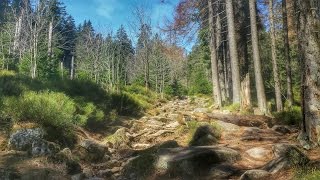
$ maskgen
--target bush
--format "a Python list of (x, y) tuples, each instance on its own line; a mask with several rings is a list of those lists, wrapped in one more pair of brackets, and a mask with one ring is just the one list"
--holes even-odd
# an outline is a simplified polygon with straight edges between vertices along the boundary
[(280, 122), (287, 125), (298, 125), (302, 120), (302, 118), (301, 107), (297, 106), (292, 106), (292, 108), (284, 111), (282, 112), (278, 112), (274, 113), (275, 118)]
[(239, 103), (236, 103), (223, 107), (224, 110), (229, 110), (231, 112), (236, 112), (240, 111), (240, 104)]
[(57, 93), (46, 91), (38, 93), (34, 92), (25, 92), (22, 96), (18, 97), (11, 97), (5, 98), (4, 103), (4, 108), (5, 114), (12, 118), (16, 121), (29, 121), (33, 122), (38, 123), (44, 126), (50, 126), (58, 128), (63, 128), (68, 127), (72, 124), (75, 112), (76, 111), (75, 104), (69, 97), (62, 93)]
[(141, 111), (147, 108), (147, 105), (145, 104), (150, 104), (142, 99), (135, 98), (134, 95), (133, 95), (126, 93), (113, 93), (111, 96), (111, 100), (112, 108), (114, 108), (118, 114), (125, 115), (140, 115)]
[(165, 87), (164, 91), (167, 95), (174, 96), (179, 96), (179, 97), (187, 94), (186, 92), (188, 91), (183, 87), (181, 83), (180, 83), (175, 79), (172, 84), (169, 84), (171, 85)]
[(76, 102), (77, 112), (77, 113), (74, 119), (74, 124), (76, 124), (82, 126), (91, 126), (91, 125), (96, 123), (99, 124), (104, 120), (104, 112), (98, 108), (92, 103), (87, 103), (83, 101), (79, 102), (81, 98), (77, 98), (78, 102), (77, 104)]

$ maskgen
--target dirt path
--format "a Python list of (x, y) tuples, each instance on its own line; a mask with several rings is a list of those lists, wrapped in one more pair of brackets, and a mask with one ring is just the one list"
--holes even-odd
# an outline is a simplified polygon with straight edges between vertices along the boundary
[[(263, 116), (233, 114), (227, 111), (213, 111), (209, 99), (201, 98), (192, 99), (188, 98), (175, 100), (164, 103), (160, 103), (143, 117), (136, 119), (123, 117), (120, 122), (110, 125), (110, 130), (114, 134), (106, 138), (102, 135), (81, 131), (84, 139), (91, 139), (102, 145), (107, 145), (110, 153), (104, 158), (97, 162), (80, 161), (82, 173), (73, 175), (72, 179), (87, 179), (91, 180), (114, 179), (126, 180), (155, 179), (238, 179), (246, 170), (261, 169), (269, 162), (275, 159), (275, 144), (297, 144), (298, 129), (292, 127), (280, 126), (271, 118)], [(48, 162), (46, 157), (31, 158), (23, 153), (3, 152), (0, 155), (0, 171), (8, 168), (19, 170), (19, 174), (26, 172), (32, 172), (30, 177), (44, 176), (49, 177), (72, 178), (66, 174), (63, 166)], [(221, 137), (214, 145), (199, 147), (190, 147), (189, 143), (195, 130), (200, 126), (205, 124), (214, 125), (217, 131), (221, 132)], [(168, 165), (168, 159), (176, 163), (180, 173), (184, 176), (177, 175), (167, 170), (159, 170), (159, 161)], [(291, 179), (293, 174), (289, 170), (272, 175), (272, 178), (283, 179)], [(320, 159), (317, 149), (307, 152), (311, 160)], [(224, 157), (224, 153), (229, 153), (232, 158)], [(72, 149), (73, 154), (77, 154), (76, 149)], [(196, 166), (204, 166), (199, 171)], [(191, 175), (187, 175), (190, 168)], [(161, 169), (164, 165), (160, 163)], [(188, 169), (182, 171), (179, 169)], [(191, 166), (189, 163), (191, 158)]]
[[(129, 146), (136, 151), (141, 151), (168, 141), (173, 140), (183, 147), (187, 147), (190, 140), (188, 136), (188, 132), (181, 132), (181, 129), (188, 126), (188, 122), (192, 121), (214, 123), (220, 127), (222, 132), (221, 137), (216, 146), (230, 148), (239, 152), (241, 157), (239, 161), (236, 162), (231, 165), (242, 172), (251, 169), (259, 169), (275, 158), (273, 154), (273, 146), (276, 144), (296, 144), (296, 138), (298, 134), (298, 130), (292, 127), (282, 126), (273, 126), (276, 124), (272, 118), (261, 116), (233, 114), (227, 111), (211, 111), (209, 101), (203, 98), (199, 98), (193, 102), (189, 99), (171, 101), (165, 104), (160, 105), (151, 111), (145, 116), (140, 119), (130, 122), (131, 126), (126, 130), (130, 138)], [(234, 179), (240, 178), (237, 175)]]

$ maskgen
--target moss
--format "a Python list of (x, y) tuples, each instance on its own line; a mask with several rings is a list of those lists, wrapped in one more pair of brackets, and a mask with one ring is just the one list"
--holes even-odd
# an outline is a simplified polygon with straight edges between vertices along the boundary
[(275, 118), (276, 118), (279, 123), (289, 125), (297, 125), (301, 122), (302, 118), (301, 107), (298, 106), (294, 106), (290, 109), (287, 108), (285, 111), (277, 113), (275, 113), (273, 114)]
[(192, 142), (196, 132), (198, 129), (199, 128), (203, 126), (207, 126), (210, 127), (211, 130), (212, 128), (213, 136), (216, 139), (220, 139), (222, 131), (222, 129), (217, 123), (213, 122), (207, 123), (209, 122), (200, 122), (193, 120), (192, 121), (188, 121), (186, 125), (181, 126), (177, 131), (177, 133), (183, 135), (183, 134), (187, 134), (186, 142), (190, 144)]
[[(147, 179), (148, 176), (152, 175), (155, 170), (154, 166), (157, 159), (157, 156), (152, 154), (146, 154), (139, 156), (131, 161), (125, 166), (123, 170), (123, 174), (128, 177), (136, 179)], [(132, 174), (134, 174), (134, 177), (132, 177)]]
[(106, 137), (104, 141), (107, 142), (111, 143), (114, 145), (112, 146), (118, 147), (123, 144), (127, 144), (129, 142), (129, 138), (126, 135), (126, 130), (125, 128), (121, 128), (117, 130), (114, 134), (110, 135), (107, 137)]
[(320, 178), (320, 170), (319, 170), (315, 168), (306, 167), (302, 168), (295, 168), (295, 170), (294, 179), (305, 180), (319, 180)]
[(240, 110), (240, 104), (239, 103), (236, 103), (223, 107), (223, 110), (228, 110), (232, 112), (239, 112)]

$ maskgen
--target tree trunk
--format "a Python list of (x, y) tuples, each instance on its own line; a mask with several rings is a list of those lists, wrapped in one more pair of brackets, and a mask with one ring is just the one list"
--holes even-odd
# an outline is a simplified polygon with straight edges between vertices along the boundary
[(52, 39), (53, 29), (53, 25), (52, 20), (49, 24), (48, 39), (48, 59), (50, 59), (52, 55)]
[(73, 80), (74, 78), (74, 56), (72, 56), (71, 61), (71, 66), (70, 75), (70, 79)]
[(299, 44), (301, 51), (302, 68), (303, 76), (302, 81), (302, 85), (303, 123), (303, 128), (302, 132), (307, 138), (312, 145), (319, 145), (320, 141), (320, 60), (320, 32), (319, 34), (320, 20), (317, 16), (317, 10), (319, 14), (320, 7), (315, 7), (311, 6), (311, 0), (298, 0), (298, 7), (299, 9), (295, 12), (299, 12), (298, 34), (299, 40)]
[(284, 47), (284, 52), (285, 58), (287, 62), (286, 63), (287, 82), (287, 98), (289, 107), (291, 107), (293, 103), (293, 95), (292, 82), (291, 65), (290, 50), (289, 41), (288, 30), (287, 13), (286, 4), (286, 0), (282, 0), (282, 7), (283, 25), (283, 29)]
[(289, 107), (291, 107), (293, 103), (293, 97), (292, 82), (291, 67), (290, 48), (289, 42), (288, 27), (287, 7), (287, 3), (286, 0), (282, 0), (282, 13), (283, 27), (283, 31), (284, 49), (284, 54), (286, 62), (287, 80), (287, 99)]
[(281, 98), (281, 89), (278, 71), (277, 59), (276, 54), (276, 45), (275, 28), (274, 23), (273, 4), (273, 0), (270, 0), (269, 3), (269, 12), (270, 30), (271, 43), (272, 57), (273, 74), (275, 90), (276, 103), (277, 111), (279, 112), (283, 110), (283, 104)]
[(253, 55), (254, 67), (255, 75), (255, 79), (257, 95), (258, 104), (259, 108), (262, 113), (266, 113), (267, 111), (267, 106), (265, 92), (262, 75), (260, 56), (259, 49), (258, 34), (257, 29), (256, 10), (256, 1), (254, 0), (249, 0), (250, 12), (251, 35), (252, 41)]
[(221, 91), (220, 86), (218, 68), (218, 64), (216, 50), (216, 45), (214, 27), (214, 16), (212, 0), (208, 0), (209, 12), (209, 23), (210, 41), (211, 60), (212, 79), (213, 89), (214, 102), (219, 109), (222, 105)]
[(240, 104), (240, 79), (239, 62), (237, 50), (236, 38), (235, 35), (234, 16), (233, 5), (232, 0), (226, 0), (226, 10), (228, 26), (228, 31), (229, 47), (230, 53), (231, 67), (232, 81), (233, 103), (237, 103)]
[(241, 109), (246, 110), (250, 109), (251, 107), (251, 97), (250, 80), (250, 75), (248, 72), (245, 77), (241, 83), (241, 97), (244, 97), (241, 100)]
[(15, 52), (18, 47), (19, 47), (19, 43), (21, 31), (22, 22), (22, 18), (20, 15), (16, 23), (15, 31), (14, 40), (13, 51)]

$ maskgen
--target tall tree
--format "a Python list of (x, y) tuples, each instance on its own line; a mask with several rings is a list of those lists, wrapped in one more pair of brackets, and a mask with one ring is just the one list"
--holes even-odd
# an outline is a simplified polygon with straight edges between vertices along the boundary
[(320, 36), (319, 32), (320, 22), (320, 4), (315, 1), (311, 0), (297, 0), (296, 8), (296, 12), (299, 12), (298, 17), (299, 20), (298, 25), (298, 30), (299, 44), (301, 52), (302, 69), (303, 73), (302, 84), (302, 93), (303, 127), (302, 134), (304, 134), (308, 141), (313, 145), (320, 145), (320, 77), (319, 79), (320, 71)]
[(256, 0), (249, 0), (250, 13), (251, 31), (252, 46), (253, 56), (254, 65), (255, 77), (255, 82), (257, 94), (258, 105), (261, 112), (266, 113), (267, 111), (267, 107), (266, 98), (262, 75), (261, 64), (259, 49), (259, 44), (257, 26), (256, 4)]
[(211, 61), (212, 78), (213, 88), (214, 101), (218, 107), (221, 107), (222, 105), (222, 101), (220, 84), (219, 77), (218, 67), (218, 63), (216, 49), (215, 31), (214, 18), (215, 15), (214, 12), (212, 0), (208, 0), (209, 18), (209, 25), (210, 41)]
[(274, 5), (273, 0), (269, 0), (269, 13), (270, 31), (271, 45), (271, 49), (273, 72), (274, 84), (275, 90), (276, 104), (277, 110), (278, 112), (283, 110), (283, 105), (281, 97), (281, 92), (280, 81), (278, 72), (278, 68), (276, 50), (276, 43), (275, 30), (274, 19), (274, 15), (273, 11), (274, 11), (273, 7)]
[(231, 63), (232, 82), (233, 94), (233, 103), (240, 103), (240, 93), (241, 89), (240, 84), (240, 79), (239, 60), (237, 50), (236, 36), (235, 29), (234, 17), (233, 4), (232, 0), (226, 0), (226, 11), (228, 26), (228, 33), (229, 47)]
[(287, 98), (289, 105), (289, 107), (291, 107), (293, 103), (293, 97), (292, 78), (291, 65), (290, 50), (289, 39), (288, 30), (288, 26), (287, 9), (287, 5), (286, 0), (282, 0), (282, 11), (283, 25), (283, 29), (284, 47), (284, 52), (285, 58), (287, 62), (286, 63), (287, 82)]

